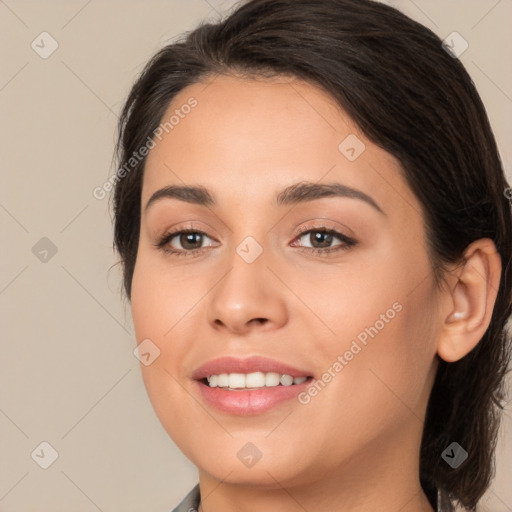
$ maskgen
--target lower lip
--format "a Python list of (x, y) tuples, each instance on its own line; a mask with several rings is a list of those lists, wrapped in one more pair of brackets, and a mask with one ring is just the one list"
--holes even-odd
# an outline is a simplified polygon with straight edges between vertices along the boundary
[(225, 389), (216, 387), (212, 388), (200, 381), (195, 381), (205, 402), (219, 410), (231, 414), (244, 416), (261, 414), (273, 408), (282, 403), (297, 397), (310, 383), (313, 378), (308, 378), (305, 382), (296, 385), (267, 387), (250, 390), (236, 390), (232, 391)]

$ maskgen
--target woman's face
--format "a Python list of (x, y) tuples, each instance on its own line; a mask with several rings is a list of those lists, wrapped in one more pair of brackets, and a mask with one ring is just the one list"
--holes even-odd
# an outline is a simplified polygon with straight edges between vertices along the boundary
[[(137, 343), (144, 341), (143, 377), (153, 406), (166, 431), (200, 471), (220, 480), (278, 485), (304, 484), (330, 474), (370, 475), (389, 460), (416, 468), (426, 404), (435, 372), (438, 299), (428, 258), (421, 206), (401, 175), (398, 161), (364, 137), (328, 95), (316, 87), (297, 81), (219, 77), (184, 88), (170, 106), (147, 159), (143, 184), (140, 238), (132, 286), (132, 307)], [(168, 187), (200, 187), (203, 192), (160, 192)], [(193, 233), (166, 236), (185, 229)], [(203, 378), (212, 375), (211, 385)]]

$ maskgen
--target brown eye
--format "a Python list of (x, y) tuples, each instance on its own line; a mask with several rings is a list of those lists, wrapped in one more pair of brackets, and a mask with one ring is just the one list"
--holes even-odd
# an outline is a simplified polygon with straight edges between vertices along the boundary
[[(205, 232), (189, 229), (187, 230), (181, 230), (166, 234), (155, 245), (160, 249), (167, 253), (171, 253), (177, 255), (188, 255), (195, 254), (201, 251), (204, 247), (202, 246), (205, 238), (213, 240), (204, 233)], [(211, 246), (212, 242), (208, 245)]]
[(333, 235), (323, 231), (310, 231), (308, 240), (311, 244), (313, 248), (325, 248), (330, 247), (334, 237)]
[(202, 244), (202, 240), (203, 234), (196, 232), (191, 233), (181, 233), (177, 238), (182, 247), (189, 250), (199, 248)]
[[(346, 249), (356, 244), (357, 242), (343, 234), (336, 231), (336, 230), (324, 228), (316, 228), (304, 231), (296, 238), (299, 240), (304, 239), (306, 243), (300, 243), (300, 247), (306, 250), (309, 250), (315, 253), (324, 253), (335, 252)], [(341, 242), (334, 245), (332, 244), (335, 239), (337, 239)], [(310, 245), (305, 245), (309, 242)]]

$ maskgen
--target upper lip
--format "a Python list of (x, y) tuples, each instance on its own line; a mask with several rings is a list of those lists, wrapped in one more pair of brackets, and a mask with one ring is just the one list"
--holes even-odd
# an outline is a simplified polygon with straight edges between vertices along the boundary
[(308, 371), (293, 367), (285, 363), (275, 360), (260, 356), (253, 356), (245, 358), (239, 358), (231, 356), (225, 356), (210, 360), (198, 367), (192, 374), (192, 378), (196, 380), (200, 380), (210, 376), (225, 373), (233, 373), (274, 372), (289, 375), (293, 377), (305, 377), (313, 375)]

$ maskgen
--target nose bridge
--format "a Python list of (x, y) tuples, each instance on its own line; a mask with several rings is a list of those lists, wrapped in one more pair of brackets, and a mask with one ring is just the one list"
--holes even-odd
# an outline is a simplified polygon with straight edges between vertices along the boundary
[(240, 332), (255, 324), (280, 324), (285, 321), (286, 313), (283, 291), (267, 267), (269, 260), (268, 249), (264, 248), (263, 244), (254, 237), (249, 235), (236, 245), (228, 263), (229, 269), (214, 288), (210, 299), (208, 316), (210, 321), (215, 325), (223, 325), (227, 328)]

